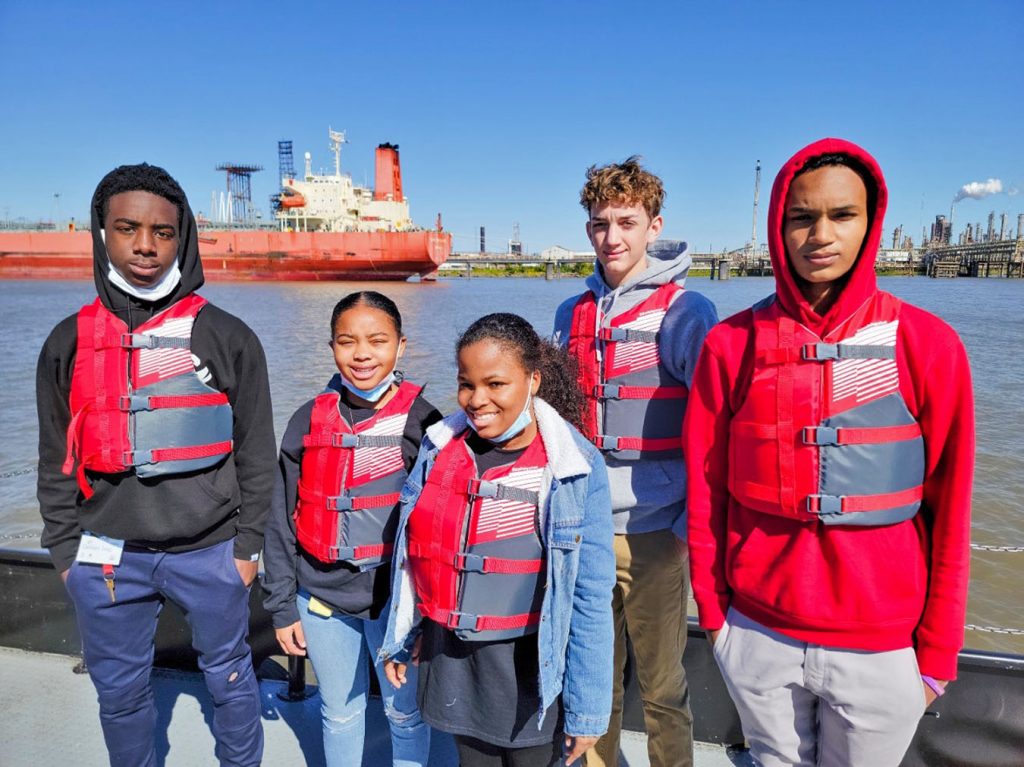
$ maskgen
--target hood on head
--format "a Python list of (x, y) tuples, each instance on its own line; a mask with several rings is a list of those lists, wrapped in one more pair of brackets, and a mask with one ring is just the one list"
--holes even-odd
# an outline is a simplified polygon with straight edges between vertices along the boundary
[(143, 308), (151, 312), (159, 311), (200, 288), (205, 282), (199, 253), (198, 226), (186, 198), (179, 218), (179, 233), (177, 261), (181, 276), (178, 286), (167, 296), (155, 302), (144, 302), (137, 298), (129, 296), (110, 283), (108, 275), (110, 263), (103, 237), (103, 214), (98, 196), (99, 185), (94, 193), (90, 207), (94, 265), (94, 280), (97, 292), (104, 306), (113, 313), (124, 316), (130, 308)]
[[(686, 241), (659, 239), (647, 247), (648, 266), (643, 272), (619, 286), (617, 291), (621, 292), (638, 287), (649, 287), (656, 288), (663, 284), (673, 282), (683, 285), (692, 262)], [(599, 260), (595, 258), (593, 274), (586, 279), (587, 287), (598, 296), (613, 292), (604, 279), (603, 269)]]
[[(887, 202), (887, 189), (882, 172), (875, 159), (862, 148), (851, 142), (836, 138), (825, 138), (808, 145), (796, 153), (783, 165), (774, 182), (769, 207), (767, 228), (769, 249), (775, 277), (777, 299), (784, 310), (807, 327), (820, 333), (826, 332), (847, 318), (876, 291), (875, 262), (882, 236)], [(844, 277), (840, 295), (825, 315), (817, 314), (803, 295), (787, 257), (783, 232), (786, 200), (793, 180), (800, 170), (811, 160), (826, 154), (844, 154), (856, 160), (865, 167), (875, 187), (868, 190), (869, 206), (869, 224), (859, 256), (848, 274)], [(874, 197), (874, 206), (869, 202)]]

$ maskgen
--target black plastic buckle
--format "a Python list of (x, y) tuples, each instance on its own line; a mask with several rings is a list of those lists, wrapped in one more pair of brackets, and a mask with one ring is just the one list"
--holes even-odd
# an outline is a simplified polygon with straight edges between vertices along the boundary
[(332, 447), (341, 448), (356, 448), (359, 444), (359, 435), (350, 433), (333, 433), (331, 436), (331, 441)]
[(492, 482), (478, 478), (473, 478), (468, 481), (467, 491), (470, 496), (492, 498), (497, 497), (498, 491), (498, 485)]
[(612, 384), (596, 384), (594, 387), (594, 397), (601, 399), (618, 399), (621, 386)]
[(802, 428), (802, 437), (804, 444), (819, 446), (831, 446), (838, 445), (838, 430), (836, 427), (822, 426), (810, 426)]
[(841, 515), (843, 512), (842, 506), (843, 496), (823, 495), (809, 495), (807, 501), (807, 511), (818, 516), (830, 516)]
[(484, 569), (486, 557), (470, 553), (460, 552), (455, 554), (454, 561), (454, 565), (457, 570), (465, 572), (485, 573)]
[(450, 629), (460, 629), (473, 631), (477, 631), (478, 616), (476, 615), (452, 611), (449, 615), (446, 621), (446, 627)]

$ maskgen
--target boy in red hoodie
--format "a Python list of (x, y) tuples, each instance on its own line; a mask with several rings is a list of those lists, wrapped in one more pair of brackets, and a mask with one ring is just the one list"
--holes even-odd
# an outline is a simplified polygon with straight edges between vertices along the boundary
[(859, 146), (837, 139), (823, 139), (801, 150), (781, 168), (773, 188), (767, 229), (777, 293), (710, 331), (694, 376), (683, 442), (688, 467), (689, 527), (692, 583), (701, 626), (709, 632), (717, 661), (736, 704), (755, 760), (764, 765), (802, 764), (897, 765), (907, 749), (923, 711), (955, 676), (963, 635), (968, 580), (970, 509), (974, 454), (973, 398), (966, 351), (955, 332), (938, 318), (877, 289), (874, 268), (888, 196), (877, 162)]

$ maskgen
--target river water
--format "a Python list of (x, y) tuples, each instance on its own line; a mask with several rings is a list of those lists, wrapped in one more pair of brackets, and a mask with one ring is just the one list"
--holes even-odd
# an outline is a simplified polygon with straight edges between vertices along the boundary
[[(435, 283), (213, 283), (201, 290), (204, 296), (248, 323), (258, 333), (267, 353), (278, 438), (296, 407), (319, 391), (335, 369), (328, 346), (330, 313), (336, 300), (352, 289), (377, 289), (393, 297), (402, 311), (409, 340), (403, 366), (412, 380), (428, 383), (427, 397), (446, 414), (455, 407), (453, 346), (458, 333), (477, 317), (492, 311), (513, 311), (527, 318), (544, 334), (548, 333), (554, 309), (561, 300), (584, 289), (581, 279), (477, 278), (441, 280)], [(1024, 362), (1021, 313), (1024, 308), (1024, 281), (961, 279), (942, 281), (919, 277), (880, 278), (881, 287), (944, 318), (961, 334), (971, 359), (976, 390), (978, 458), (974, 498), (973, 542), (984, 545), (1024, 547)], [(33, 376), (38, 352), (52, 326), (96, 296), (90, 281), (0, 281), (0, 321), (5, 330), (0, 378), (0, 422), (4, 439), (0, 445), (0, 493), (0, 543), (38, 544), (39, 521), (34, 473), (7, 475), (34, 467), (37, 444)], [(1024, 577), (1024, 553), (973, 551), (968, 624), (1024, 629), (1021, 589)], [(771, 278), (744, 278), (721, 282), (695, 277), (687, 285), (714, 300), (721, 318), (747, 307), (774, 289)], [(967, 630), (967, 647), (1024, 653), (1024, 636)]]

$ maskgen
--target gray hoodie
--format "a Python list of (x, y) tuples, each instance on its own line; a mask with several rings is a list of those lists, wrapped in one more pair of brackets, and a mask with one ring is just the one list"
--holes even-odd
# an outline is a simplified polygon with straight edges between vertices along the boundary
[[(685, 497), (686, 493), (686, 473), (682, 458), (625, 460), (606, 454), (616, 534), (649, 532), (670, 528), (683, 540), (686, 535)], [(598, 301), (599, 315), (609, 320), (631, 309), (648, 298), (662, 285), (674, 282), (683, 287), (691, 262), (685, 242), (661, 240), (648, 249), (648, 268), (634, 278), (613, 289), (605, 282), (600, 264), (595, 261), (595, 271), (586, 279), (586, 285)], [(662, 364), (673, 377), (689, 386), (705, 335), (718, 320), (714, 305), (698, 292), (686, 291), (670, 306), (661, 325), (659, 349)], [(557, 308), (552, 339), (562, 346), (568, 345), (573, 309), (579, 298), (578, 294), (566, 300)]]

